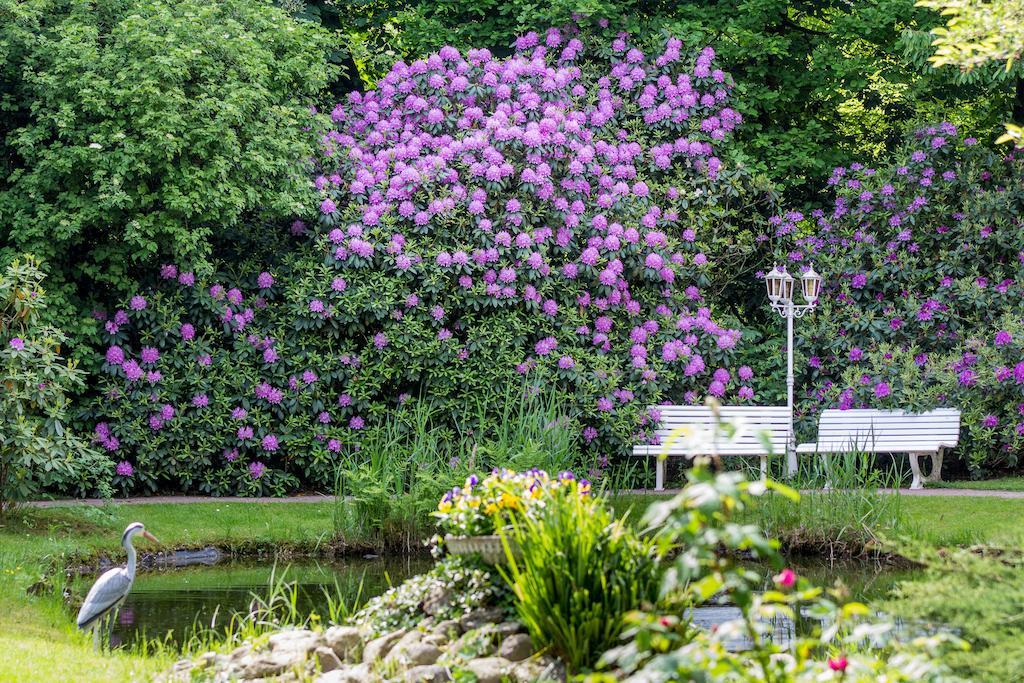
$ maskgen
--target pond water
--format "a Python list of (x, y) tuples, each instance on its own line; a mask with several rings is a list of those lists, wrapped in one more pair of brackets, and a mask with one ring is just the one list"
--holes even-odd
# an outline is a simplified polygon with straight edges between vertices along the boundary
[[(343, 561), (322, 561), (302, 560), (285, 563), (242, 561), (217, 562), (211, 566), (200, 565), (139, 572), (130, 594), (120, 609), (111, 634), (111, 646), (130, 645), (141, 640), (159, 639), (180, 647), (194, 633), (197, 627), (224, 632), (230, 624), (232, 615), (249, 613), (255, 597), (263, 598), (269, 594), (271, 585), (285, 581), (296, 584), (297, 607), (301, 615), (316, 613), (327, 619), (331, 601), (343, 601), (349, 605), (379, 595), (408, 578), (428, 570), (434, 562), (428, 557), (402, 557), (398, 558), (347, 559)], [(97, 576), (91, 574), (77, 578), (73, 588), (83, 597)]]
[[(296, 583), (299, 612), (304, 615), (315, 612), (325, 618), (329, 613), (329, 600), (343, 600), (349, 604), (376, 596), (405, 579), (428, 570), (433, 562), (425, 557), (350, 559), (335, 562), (301, 560), (288, 563), (260, 562), (218, 562), (212, 565), (140, 572), (129, 596), (120, 611), (111, 636), (112, 645), (130, 645), (144, 639), (161, 639), (178, 646), (189, 638), (197, 626), (223, 631), (230, 622), (232, 614), (249, 612), (255, 596), (266, 596), (272, 582), (283, 580)], [(884, 598), (897, 582), (912, 577), (912, 570), (897, 570), (870, 562), (794, 562), (794, 569), (819, 585), (829, 586), (840, 580), (849, 588), (852, 598), (868, 602)], [(692, 616), (697, 624), (706, 627), (737, 617), (737, 609), (725, 605), (697, 609)], [(74, 590), (83, 596), (96, 575), (86, 575), (76, 580)], [(776, 636), (784, 641), (792, 634), (792, 623), (775, 624)], [(770, 572), (765, 570), (766, 588), (770, 581)], [(745, 643), (738, 642), (733, 645), (741, 649)]]

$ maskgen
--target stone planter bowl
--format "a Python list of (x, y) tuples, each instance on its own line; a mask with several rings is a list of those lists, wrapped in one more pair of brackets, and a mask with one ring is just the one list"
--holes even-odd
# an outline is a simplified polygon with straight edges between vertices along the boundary
[[(494, 565), (501, 564), (507, 560), (501, 537), (497, 535), (463, 536), (446, 535), (445, 540), (445, 546), (452, 555), (460, 556), (478, 554), (484, 562)], [(519, 550), (515, 543), (510, 541), (514, 556), (519, 556)]]

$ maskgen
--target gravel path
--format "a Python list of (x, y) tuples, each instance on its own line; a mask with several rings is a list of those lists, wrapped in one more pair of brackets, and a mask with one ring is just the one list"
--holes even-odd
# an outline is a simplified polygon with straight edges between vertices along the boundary
[[(199, 496), (160, 496), (125, 498), (116, 498), (109, 501), (116, 504), (132, 505), (141, 504), (178, 504), (209, 503), (225, 504), (238, 503), (320, 503), (331, 502), (335, 501), (335, 496), (323, 494), (310, 494), (282, 498), (264, 497), (221, 497)], [(103, 499), (93, 498), (44, 501), (35, 501), (22, 503), (26, 506), (44, 508), (81, 505), (101, 506), (109, 502)]]
[[(143, 504), (172, 504), (215, 503), (219, 504), (242, 503), (323, 503), (335, 501), (335, 496), (323, 494), (312, 494), (280, 498), (263, 497), (259, 498), (191, 496), (160, 496), (113, 499), (112, 503), (128, 505)], [(899, 494), (916, 497), (989, 497), (1007, 499), (1024, 499), (1024, 491), (939, 488), (929, 488), (916, 490), (899, 489)], [(80, 505), (102, 506), (108, 502), (102, 499), (88, 498), (47, 501), (37, 501), (22, 503), (26, 506), (44, 508)], [(659, 492), (649, 489), (624, 490), (623, 493), (634, 495), (660, 495), (678, 493), (679, 489), (669, 489)], [(881, 489), (886, 493), (893, 493), (894, 489)]]

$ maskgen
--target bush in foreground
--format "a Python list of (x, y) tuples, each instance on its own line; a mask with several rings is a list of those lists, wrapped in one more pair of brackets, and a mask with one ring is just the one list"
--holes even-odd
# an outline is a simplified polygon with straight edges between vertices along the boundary
[(520, 496), (511, 491), (500, 497), (515, 509), (525, 505), (523, 512), (512, 515), (508, 530), (501, 529), (509, 565), (501, 572), (515, 596), (515, 612), (529, 632), (535, 646), (544, 648), (563, 660), (571, 673), (592, 667), (604, 651), (619, 639), (627, 613), (652, 603), (657, 594), (657, 565), (654, 544), (641, 539), (622, 519), (614, 519), (604, 499), (591, 496), (589, 483), (566, 472), (551, 480), (544, 472), (532, 471), (523, 474), (534, 482)]

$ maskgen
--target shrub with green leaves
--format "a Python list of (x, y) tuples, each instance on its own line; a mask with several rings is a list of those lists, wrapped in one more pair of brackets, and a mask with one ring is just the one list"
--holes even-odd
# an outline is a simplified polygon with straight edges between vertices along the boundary
[(221, 492), (294, 489), (297, 479), (329, 481), (342, 453), (356, 449), (367, 429), (412, 397), (425, 399), (453, 427), (498, 424), (508, 389), (526, 384), (555, 392), (571, 414), (569, 429), (595, 460), (607, 462), (653, 432), (659, 401), (694, 402), (704, 391), (736, 401), (754, 400), (750, 368), (729, 369), (742, 333), (717, 316), (704, 292), (718, 270), (728, 271), (746, 249), (721, 248), (726, 243), (750, 243), (761, 205), (771, 204), (764, 187), (747, 172), (728, 142), (742, 120), (729, 105), (732, 80), (716, 67), (713, 49), (685, 55), (680, 40), (667, 39), (660, 51), (646, 54), (622, 36), (607, 45), (572, 26), (524, 36), (512, 58), (450, 48), (410, 65), (398, 63), (376, 91), (354, 94), (331, 110), (333, 128), (318, 137), (317, 201), (308, 207), (308, 237), (275, 265), (206, 276), (180, 264), (161, 267), (161, 284), (133, 296), (104, 318), (103, 400), (95, 404), (103, 445), (142, 465), (145, 486)]
[(528, 514), (512, 515), (509, 530), (500, 529), (509, 563), (500, 570), (515, 595), (515, 611), (537, 647), (547, 648), (564, 661), (572, 672), (593, 666), (603, 651), (615, 643), (620, 635), (628, 613), (655, 599), (657, 592), (657, 563), (655, 545), (638, 537), (632, 528), (613, 516), (604, 499), (590, 495), (588, 483), (564, 473), (558, 477), (558, 486), (537, 484), (541, 504), (531, 505)]
[(942, 405), (960, 407), (964, 414), (960, 451), (973, 471), (1019, 465), (1024, 448), (1024, 362), (1020, 361), (1024, 342), (1020, 313), (1024, 295), (1024, 157), (1019, 149), (998, 156), (948, 122), (918, 130), (892, 162), (878, 168), (857, 163), (835, 169), (830, 179), (835, 195), (830, 207), (813, 211), (809, 220), (793, 211), (773, 220), (778, 256), (794, 273), (812, 263), (826, 278), (818, 308), (798, 325), (798, 385), (807, 388), (797, 401), (802, 427), (812, 429), (816, 414), (825, 407), (905, 409), (918, 412)]
[(75, 339), (88, 324), (87, 313), (93, 301), (128, 292), (144, 267), (169, 256), (200, 269), (216, 249), (230, 249), (245, 236), (241, 224), (255, 214), (291, 218), (307, 200), (309, 187), (303, 161), (312, 151), (310, 107), (329, 80), (327, 33), (311, 22), (297, 21), (265, 0), (98, 0), (38, 0), (7, 4), (0, 11), (0, 153), (0, 224), (8, 227), (0, 236), (0, 261), (27, 250), (45, 259), (51, 267), (52, 317), (61, 321)]
[(60, 355), (65, 338), (61, 331), (39, 321), (47, 302), (37, 259), (25, 257), (13, 261), (0, 275), (0, 437), (0, 512), (13, 500), (26, 497), (41, 488), (84, 494), (95, 490), (106, 491), (112, 463), (74, 433), (68, 422), (68, 393), (83, 389), (83, 372)]
[[(740, 472), (712, 473), (706, 459), (700, 459), (688, 474), (689, 484), (674, 498), (652, 504), (643, 519), (663, 546), (679, 550), (661, 581), (661, 597), (657, 609), (629, 614), (623, 643), (604, 655), (600, 667), (608, 672), (588, 677), (590, 683), (666, 681), (727, 681), (741, 683), (835, 681), (953, 681), (941, 658), (951, 649), (963, 649), (966, 644), (950, 634), (921, 635), (900, 633), (895, 623), (883, 617), (871, 616), (867, 605), (847, 601), (842, 589), (822, 590), (785, 567), (776, 543), (754, 525), (743, 524), (736, 517), (772, 488), (794, 499), (798, 493), (769, 481), (746, 481)], [(722, 604), (738, 608), (737, 616), (708, 630), (693, 622), (693, 608)], [(751, 557), (779, 570), (766, 591), (763, 572), (738, 564), (737, 557)], [(777, 638), (774, 631), (779, 623), (792, 625), (792, 638)]]

